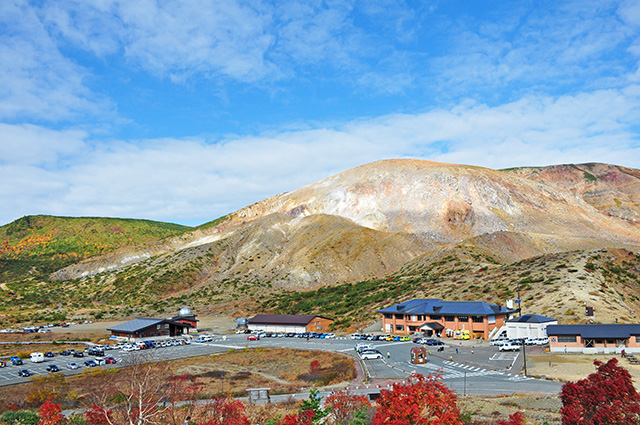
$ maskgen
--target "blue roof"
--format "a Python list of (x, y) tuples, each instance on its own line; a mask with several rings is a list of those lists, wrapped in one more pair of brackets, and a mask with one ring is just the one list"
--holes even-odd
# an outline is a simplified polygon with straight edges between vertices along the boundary
[(163, 323), (166, 319), (142, 318), (137, 318), (132, 320), (115, 326), (107, 329), (109, 331), (127, 332), (130, 333), (139, 331), (158, 324)]
[(626, 339), (633, 335), (640, 335), (640, 324), (586, 324), (584, 325), (549, 325), (547, 328), (547, 335), (561, 336), (568, 335), (579, 335), (583, 338), (619, 339)]
[(480, 301), (446, 301), (439, 299), (414, 299), (377, 311), (381, 313), (414, 314), (445, 315), (467, 315), (486, 316), (500, 314), (506, 314), (518, 311), (512, 310), (505, 307)]
[(554, 321), (556, 321), (556, 319), (534, 314), (527, 314), (520, 317), (509, 320), (507, 321), (510, 322), (533, 323), (544, 323)]

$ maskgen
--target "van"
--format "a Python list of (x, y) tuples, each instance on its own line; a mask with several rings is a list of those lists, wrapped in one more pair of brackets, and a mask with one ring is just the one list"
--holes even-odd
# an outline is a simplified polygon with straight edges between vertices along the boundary
[(31, 353), (30, 357), (32, 362), (36, 363), (43, 362), (44, 360), (44, 354), (41, 352), (33, 352), (35, 353)]

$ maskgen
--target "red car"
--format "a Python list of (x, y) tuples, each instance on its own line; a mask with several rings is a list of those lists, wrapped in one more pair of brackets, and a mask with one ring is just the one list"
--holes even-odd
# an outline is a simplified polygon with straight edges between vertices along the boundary
[(112, 357), (105, 357), (104, 360), (106, 364), (114, 364), (116, 363), (116, 359)]
[(256, 341), (254, 340), (259, 340), (260, 338), (256, 335), (249, 335), (248, 337), (247, 335), (247, 340)]

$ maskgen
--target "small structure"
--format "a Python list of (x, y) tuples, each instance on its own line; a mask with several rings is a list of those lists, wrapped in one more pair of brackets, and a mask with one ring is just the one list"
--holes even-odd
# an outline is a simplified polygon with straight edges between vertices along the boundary
[(602, 353), (606, 354), (621, 353), (640, 353), (640, 324), (586, 324), (584, 325), (551, 325), (546, 328), (550, 343), (550, 351), (558, 353), (578, 353), (591, 354)]
[(178, 315), (167, 319), (149, 318), (137, 318), (124, 323), (119, 324), (108, 329), (112, 334), (111, 338), (127, 340), (133, 340), (145, 338), (167, 336), (174, 337), (189, 333), (190, 329), (195, 329), (197, 325), (197, 320), (188, 307), (183, 307)]
[(270, 404), (270, 396), (269, 394), (270, 388), (248, 388), (247, 390), (249, 394), (249, 403), (256, 404)]
[(266, 332), (300, 333), (311, 332), (323, 332), (329, 330), (329, 327), (333, 320), (325, 317), (313, 315), (281, 315), (259, 314), (248, 320), (248, 326), (249, 330), (262, 330)]
[(196, 319), (196, 315), (192, 314), (192, 313), (189, 307), (185, 306), (180, 309), (178, 316), (174, 316), (169, 319), (177, 323), (181, 323), (189, 326), (189, 329), (197, 330), (197, 324), (198, 320)]
[(558, 323), (556, 319), (534, 314), (526, 314), (526, 315), (508, 320), (505, 325), (508, 339), (533, 338), (543, 338), (547, 337), (547, 332), (546, 330), (549, 325), (557, 325)]
[(422, 347), (413, 347), (410, 352), (411, 358), (410, 360), (412, 364), (422, 364), (427, 363), (428, 359), (427, 358), (427, 350), (426, 348), (421, 346)]

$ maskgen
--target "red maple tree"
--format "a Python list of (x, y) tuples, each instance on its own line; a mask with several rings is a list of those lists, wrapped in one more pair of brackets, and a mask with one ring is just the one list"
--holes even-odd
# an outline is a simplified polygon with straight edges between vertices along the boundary
[(348, 423), (353, 417), (355, 413), (365, 409), (371, 405), (367, 397), (363, 395), (352, 394), (348, 389), (346, 390), (337, 390), (325, 399), (325, 406), (330, 407), (330, 415), (336, 424)]
[(440, 376), (431, 376), (425, 377), (419, 374), (413, 374), (408, 384), (394, 384), (392, 390), (383, 390), (378, 401), (378, 408), (373, 419), (372, 425), (461, 425), (460, 412), (456, 404), (457, 398), (454, 392), (444, 385)]
[(62, 425), (64, 421), (64, 417), (61, 413), (62, 410), (60, 405), (47, 400), (40, 406), (38, 414), (39, 414), (40, 418), (38, 425)]
[(640, 397), (633, 384), (631, 376), (627, 370), (619, 366), (617, 358), (612, 358), (606, 363), (594, 361), (597, 371), (586, 378), (573, 383), (568, 383), (563, 386), (561, 393), (562, 406), (561, 411), (563, 425), (635, 425), (640, 423)]

